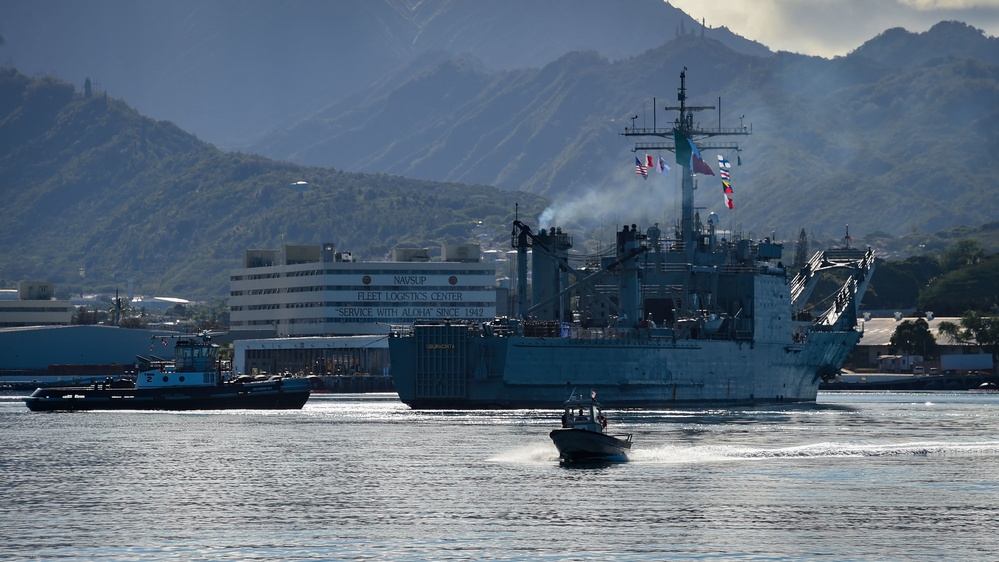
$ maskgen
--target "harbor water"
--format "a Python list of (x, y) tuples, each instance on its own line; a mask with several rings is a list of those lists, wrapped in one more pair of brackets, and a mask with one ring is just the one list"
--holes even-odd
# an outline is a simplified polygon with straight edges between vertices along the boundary
[(413, 411), (390, 395), (314, 395), (301, 411), (30, 413), (17, 396), (0, 396), (0, 560), (623, 560), (995, 560), (999, 540), (994, 528), (999, 518), (999, 395), (972, 393), (839, 393), (820, 393), (817, 405), (726, 409), (616, 411), (607, 403), (611, 431), (635, 435), (630, 462), (582, 467), (560, 467), (548, 432), (559, 425), (559, 404), (548, 410), (486, 411)]

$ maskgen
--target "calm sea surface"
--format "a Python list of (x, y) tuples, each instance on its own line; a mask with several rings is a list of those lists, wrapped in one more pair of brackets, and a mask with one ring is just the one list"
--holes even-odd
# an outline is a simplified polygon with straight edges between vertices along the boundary
[(815, 406), (720, 410), (611, 410), (612, 429), (635, 434), (631, 462), (584, 468), (561, 468), (547, 432), (559, 425), (560, 410), (413, 412), (391, 395), (314, 395), (302, 411), (31, 413), (16, 396), (0, 396), (0, 560), (659, 560), (663, 559), (836, 560), (995, 560), (999, 555), (999, 395), (964, 393), (823, 393)]

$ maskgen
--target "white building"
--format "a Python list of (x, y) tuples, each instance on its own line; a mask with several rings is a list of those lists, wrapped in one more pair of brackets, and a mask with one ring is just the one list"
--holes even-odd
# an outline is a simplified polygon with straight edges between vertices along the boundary
[(231, 331), (272, 329), (280, 336), (387, 334), (390, 325), (409, 323), (421, 319), (491, 320), (496, 314), (495, 264), (481, 263), (479, 245), (443, 245), (440, 261), (431, 261), (428, 249), (394, 249), (392, 262), (358, 262), (348, 253), (337, 251), (331, 243), (320, 246), (283, 246), (281, 250), (247, 250), (244, 254), (244, 267), (230, 272), (230, 327)]
[(52, 283), (23, 281), (18, 283), (16, 300), (12, 299), (14, 292), (5, 290), (0, 298), (0, 327), (50, 326), (67, 325), (71, 323), (75, 308), (69, 301), (54, 300), (54, 287)]

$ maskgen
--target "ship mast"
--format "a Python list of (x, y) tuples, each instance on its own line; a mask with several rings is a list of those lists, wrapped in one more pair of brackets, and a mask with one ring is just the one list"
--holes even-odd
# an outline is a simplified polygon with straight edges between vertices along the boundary
[[(722, 128), (719, 108), (719, 128), (706, 128), (694, 123), (693, 112), (714, 109), (716, 106), (688, 106), (685, 82), (686, 66), (680, 74), (680, 85), (678, 89), (679, 106), (665, 106), (665, 110), (674, 110), (680, 112), (670, 128), (659, 128), (655, 126), (655, 114), (653, 128), (626, 127), (622, 136), (674, 138), (674, 129), (692, 141), (723, 135), (751, 135), (751, 127), (746, 127), (740, 124), (740, 128)], [(688, 165), (680, 164), (682, 171), (682, 205), (681, 228), (682, 243), (686, 253), (691, 258), (696, 247), (694, 217), (694, 193), (695, 187), (692, 171)], [(666, 150), (676, 152), (675, 140), (668, 140), (664, 142), (636, 142), (632, 151), (649, 150)], [(740, 150), (736, 142), (714, 142), (695, 143), (699, 150)]]

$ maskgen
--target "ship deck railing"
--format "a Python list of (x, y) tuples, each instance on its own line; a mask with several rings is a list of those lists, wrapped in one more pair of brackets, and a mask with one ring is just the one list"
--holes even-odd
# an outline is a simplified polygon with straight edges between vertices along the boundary
[[(786, 275), (786, 268), (769, 262), (757, 262), (751, 263), (731, 262), (728, 262), (717, 265), (717, 272), (724, 274), (755, 274)], [(661, 273), (684, 273), (688, 272), (692, 269), (693, 265), (688, 263), (673, 263), (665, 262), (656, 267), (649, 263), (649, 267), (654, 267), (655, 270)]]
[[(496, 322), (490, 323), (458, 322), (452, 321), (447, 324), (466, 327), (469, 337), (506, 337), (521, 336), (529, 338), (565, 340), (567, 342), (600, 342), (612, 344), (648, 342), (648, 340), (693, 342), (707, 340), (725, 340), (752, 341), (752, 331), (738, 328), (721, 332), (709, 332), (681, 327), (622, 327), (606, 326), (584, 327), (579, 324), (564, 323), (556, 321), (524, 321), (507, 324)], [(424, 325), (440, 326), (446, 322), (435, 320), (427, 320), (408, 325), (393, 326), (391, 337), (411, 337), (419, 326)]]

